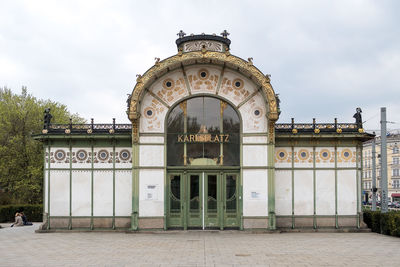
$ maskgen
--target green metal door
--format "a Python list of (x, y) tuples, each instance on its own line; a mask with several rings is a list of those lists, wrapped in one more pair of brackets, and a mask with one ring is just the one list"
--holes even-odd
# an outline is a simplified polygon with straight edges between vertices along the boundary
[(183, 186), (184, 182), (183, 175), (182, 173), (169, 173), (168, 175), (167, 198), (167, 227), (170, 228), (179, 227), (183, 227), (184, 209), (183, 200), (182, 196), (184, 196), (184, 190)]
[(239, 175), (236, 173), (225, 173), (223, 181), (223, 218), (224, 224), (223, 222), (224, 227), (240, 227), (239, 220), (240, 219), (239, 212), (239, 181)]
[(204, 187), (205, 194), (204, 195), (204, 207), (205, 205), (204, 214), (204, 224), (205, 228), (213, 228), (220, 227), (220, 221), (219, 217), (220, 211), (220, 202), (221, 194), (219, 185), (220, 183), (220, 175), (216, 173), (204, 173), (205, 180)]
[(186, 176), (186, 197), (185, 206), (187, 210), (187, 227), (194, 228), (198, 228), (202, 227), (202, 173), (188, 173)]
[(236, 172), (223, 173), (225, 172), (174, 172), (168, 174), (167, 211), (167, 228), (182, 228), (186, 230), (188, 228), (216, 228), (221, 229), (234, 227), (235, 228), (240, 226), (239, 198), (239, 174)]

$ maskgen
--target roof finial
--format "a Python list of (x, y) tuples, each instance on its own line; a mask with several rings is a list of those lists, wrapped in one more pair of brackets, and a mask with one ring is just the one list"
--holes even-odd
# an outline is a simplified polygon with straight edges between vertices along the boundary
[(227, 36), (231, 34), (226, 31), (228, 30), (224, 30), (221, 34), (221, 36), (223, 36), (225, 38), (229, 37)]
[(178, 38), (182, 38), (187, 34), (185, 33), (184, 33), (181, 29), (180, 31), (177, 35), (180, 37)]

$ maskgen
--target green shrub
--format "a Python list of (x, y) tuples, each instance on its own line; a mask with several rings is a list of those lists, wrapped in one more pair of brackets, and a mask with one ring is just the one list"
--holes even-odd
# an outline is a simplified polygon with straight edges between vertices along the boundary
[(381, 229), (380, 222), (381, 213), (378, 211), (374, 211), (376, 212), (372, 212), (371, 221), (371, 229), (372, 231), (377, 233), (381, 233)]
[(394, 218), (393, 223), (394, 221), (394, 226), (391, 230), (390, 234), (393, 236), (395, 236), (400, 237), (400, 214), (398, 213), (394, 215)]
[(386, 213), (384, 213), (380, 214), (380, 232), (381, 234), (390, 235), (391, 223), (391, 219), (392, 217), (390, 212)]
[(371, 210), (365, 210), (363, 213), (363, 220), (365, 224), (366, 224), (368, 228), (371, 228), (372, 220), (372, 214)]
[(26, 216), (28, 221), (33, 222), (41, 222), (42, 220), (43, 209), (43, 205), (39, 204), (35, 205), (27, 204), (16, 204), (14, 205), (1, 205), (0, 208), (0, 221), (1, 223), (8, 222), (13, 222), (15, 218), (15, 213), (18, 211), (23, 211)]
[(390, 211), (386, 213), (382, 213), (379, 211), (364, 211), (363, 216), (364, 221), (367, 225), (373, 232), (400, 237), (400, 211)]

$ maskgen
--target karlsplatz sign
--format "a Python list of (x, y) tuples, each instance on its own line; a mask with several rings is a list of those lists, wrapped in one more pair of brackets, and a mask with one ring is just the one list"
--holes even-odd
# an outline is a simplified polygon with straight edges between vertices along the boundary
[(230, 141), (229, 136), (230, 138), (229, 134), (182, 134), (177, 136), (177, 142), (180, 143), (202, 143), (206, 142), (211, 143), (229, 143)]

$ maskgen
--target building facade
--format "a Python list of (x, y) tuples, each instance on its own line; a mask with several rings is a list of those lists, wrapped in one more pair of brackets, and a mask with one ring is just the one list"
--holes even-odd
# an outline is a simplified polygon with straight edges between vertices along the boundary
[[(388, 188), (388, 193), (389, 201), (400, 201), (400, 161), (399, 163), (400, 155), (400, 134), (392, 134), (387, 136), (387, 166)], [(363, 144), (364, 157), (363, 164), (363, 187), (364, 201), (372, 201), (372, 177), (373, 173), (372, 162), (373, 158), (372, 151), (372, 139)], [(375, 157), (376, 167), (376, 187), (378, 190), (378, 200), (380, 200), (381, 194), (380, 195), (381, 185), (381, 161), (380, 156), (381, 152), (381, 141), (380, 137), (375, 137)]]
[(251, 58), (245, 60), (230, 54), (230, 42), (225, 31), (221, 36), (201, 35), (186, 36), (181, 32), (177, 41), (178, 53), (164, 60), (157, 59), (154, 65), (142, 75), (137, 75), (136, 85), (128, 99), (127, 114), (132, 124), (109, 124), (55, 125), (48, 120), (42, 133), (35, 137), (43, 142), (45, 150), (44, 193), (44, 221), (42, 229), (117, 229), (134, 230), (157, 229), (266, 229), (310, 227), (314, 228), (329, 227), (333, 228), (360, 227), (361, 215), (361, 182), (362, 142), (370, 139), (372, 135), (366, 134), (359, 123), (305, 123), (278, 124), (280, 102), (271, 85), (269, 76), (264, 74), (253, 65)]

